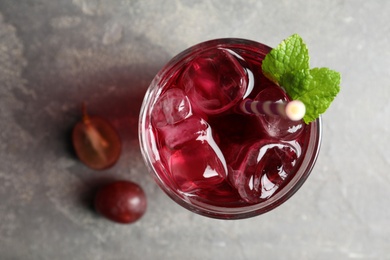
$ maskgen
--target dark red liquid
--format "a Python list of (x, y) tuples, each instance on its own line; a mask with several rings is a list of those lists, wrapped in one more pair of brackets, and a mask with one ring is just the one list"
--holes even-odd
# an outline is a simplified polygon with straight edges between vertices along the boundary
[(245, 98), (276, 101), (289, 99), (283, 89), (271, 82), (262, 74), (261, 63), (269, 49), (231, 45), (227, 47), (207, 49), (198, 52), (195, 56), (182, 61), (181, 66), (160, 81), (161, 92), (157, 94), (149, 113), (151, 119), (149, 136), (150, 148), (157, 155), (153, 165), (161, 182), (171, 190), (188, 197), (189, 201), (220, 207), (235, 208), (261, 203), (269, 199), (282, 190), (294, 176), (301, 163), (306, 151), (306, 144), (309, 138), (308, 127), (302, 121), (292, 122), (282, 118), (273, 118), (265, 116), (245, 115), (239, 111), (239, 103)]

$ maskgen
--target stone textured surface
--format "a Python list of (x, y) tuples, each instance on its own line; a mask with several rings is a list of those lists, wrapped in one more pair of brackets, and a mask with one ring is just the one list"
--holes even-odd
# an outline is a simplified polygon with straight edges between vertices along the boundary
[[(81, 259), (151, 259), (237, 259), (389, 259), (390, 215), (390, 136), (390, 37), (389, 1), (377, 0), (272, 1), (260, 0), (180, 1), (94, 0), (0, 0), (0, 259)], [(154, 184), (143, 163), (138, 146), (137, 129), (138, 114), (143, 94), (155, 74), (174, 54), (198, 42), (218, 37), (238, 37), (251, 39), (274, 46), (292, 33), (299, 33), (307, 42), (312, 57), (311, 64), (318, 67), (327, 66), (343, 73), (342, 91), (324, 117), (325, 126), (321, 153), (312, 175), (297, 194), (280, 208), (259, 217), (237, 221), (220, 221), (193, 214), (175, 204)], [(88, 169), (75, 158), (70, 142), (69, 135), (73, 125), (80, 117), (80, 103), (87, 102), (90, 113), (107, 117), (119, 130), (124, 143), (124, 153), (115, 167), (100, 173)], [(126, 226), (110, 223), (93, 212), (91, 201), (96, 188), (112, 179), (130, 179), (142, 184), (149, 198), (149, 208), (143, 219), (135, 224)]]

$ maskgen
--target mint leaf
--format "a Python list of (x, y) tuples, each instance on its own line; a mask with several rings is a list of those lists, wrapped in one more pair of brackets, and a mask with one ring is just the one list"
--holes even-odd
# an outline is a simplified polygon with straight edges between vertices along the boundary
[(279, 83), (281, 78), (284, 74), (292, 71), (309, 69), (309, 57), (308, 50), (300, 35), (294, 34), (280, 43), (277, 48), (273, 49), (268, 53), (263, 61), (263, 65), (262, 66), (263, 72), (268, 78), (277, 83)]
[(303, 119), (307, 124), (319, 117), (319, 115), (325, 112), (340, 90), (341, 75), (337, 72), (326, 68), (316, 68), (310, 69), (308, 51), (306, 46), (298, 34), (295, 34), (285, 40), (268, 54), (263, 61), (262, 68), (264, 75), (284, 88), (289, 96), (293, 99), (302, 101), (306, 107), (306, 113)]
[(291, 71), (284, 74), (282, 76), (280, 80), (279, 84), (284, 87), (284, 88), (288, 94), (292, 99), (296, 99), (300, 95), (302, 91), (306, 91), (310, 88), (309, 83), (312, 77), (309, 69), (304, 69), (306, 70)]
[(315, 68), (304, 73), (299, 72), (293, 76), (293, 73), (288, 74), (283, 77), (283, 86), (292, 99), (302, 101), (306, 106), (306, 113), (303, 119), (307, 123), (315, 120), (321, 114), (325, 112), (340, 90), (341, 75), (337, 72), (326, 68)]

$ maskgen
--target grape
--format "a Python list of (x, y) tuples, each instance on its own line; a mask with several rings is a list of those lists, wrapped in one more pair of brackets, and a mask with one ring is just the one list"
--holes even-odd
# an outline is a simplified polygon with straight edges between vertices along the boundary
[(84, 104), (83, 109), (83, 119), (75, 125), (72, 135), (73, 146), (79, 159), (86, 165), (91, 168), (97, 170), (102, 170), (113, 166), (119, 158), (121, 151), (121, 141), (119, 135), (108, 121), (100, 117), (94, 116), (89, 116), (87, 113)]
[(128, 181), (116, 181), (99, 190), (95, 197), (94, 203), (96, 211), (108, 219), (115, 222), (125, 224), (135, 222), (143, 216), (147, 207), (147, 203), (146, 196), (142, 188), (138, 184)]

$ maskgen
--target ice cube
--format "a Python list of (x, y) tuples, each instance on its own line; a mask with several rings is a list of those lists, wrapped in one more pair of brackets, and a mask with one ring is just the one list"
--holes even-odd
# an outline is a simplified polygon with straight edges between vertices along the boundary
[(267, 199), (271, 196), (282, 186), (284, 181), (292, 172), (301, 153), (301, 148), (297, 142), (293, 141), (289, 142), (275, 143), (263, 140), (252, 145), (247, 145), (242, 147), (237, 156), (244, 159), (237, 160), (230, 165), (229, 180), (236, 189), (242, 198), (249, 203), (257, 203)]
[(242, 203), (243, 200), (241, 198), (236, 189), (231, 186), (226, 180), (222, 182), (209, 188), (196, 191), (193, 194), (197, 201), (200, 198), (205, 201), (207, 201), (213, 204), (214, 205), (218, 205), (224, 207), (226, 207), (226, 205), (231, 205), (232, 207), (235, 205)]
[[(286, 140), (292, 140), (298, 137), (303, 130), (305, 125), (303, 120), (295, 121), (290, 120), (286, 118), (279, 116), (270, 116), (265, 115), (261, 116), (258, 116), (259, 121), (263, 128), (266, 133), (270, 136), (274, 138)], [(290, 100), (286, 94), (281, 88), (277, 87), (268, 87), (260, 92), (256, 97), (255, 100), (262, 101), (267, 101), (282, 102)]]
[(194, 106), (198, 106), (200, 110), (209, 115), (217, 114), (226, 111), (237, 103), (242, 98), (246, 91), (247, 87), (248, 77), (246, 71), (239, 61), (240, 57), (232, 51), (221, 48), (206, 51), (189, 63), (181, 78), (181, 83), (184, 87), (186, 93)]
[[(215, 185), (220, 183), (226, 179), (227, 173), (227, 168), (225, 159), (220, 149), (214, 140), (210, 126), (205, 121), (195, 117), (184, 121), (176, 125), (177, 129), (173, 135), (180, 135), (176, 138), (175, 136), (169, 137), (169, 144), (177, 150), (172, 150), (168, 160), (168, 168), (172, 178), (182, 192), (192, 192), (196, 190), (211, 188)], [(192, 124), (196, 127), (190, 127), (188, 131), (184, 129)]]
[(155, 127), (160, 128), (167, 125), (172, 125), (182, 121), (192, 115), (191, 105), (188, 99), (183, 90), (177, 88), (173, 88), (168, 90), (160, 96), (153, 107), (152, 116), (152, 123)]
[(173, 125), (169, 124), (165, 125), (159, 129), (160, 139), (163, 140), (166, 146), (171, 149), (179, 149), (185, 145), (189, 142), (193, 141), (193, 142), (200, 138), (205, 138), (202, 136), (207, 136), (208, 132), (207, 131), (209, 127), (206, 121), (199, 117), (195, 116), (192, 116), (180, 122)]
[(171, 176), (182, 192), (190, 192), (201, 189), (207, 189), (211, 188), (225, 180), (227, 175), (226, 168), (226, 164), (223, 158), (219, 157), (217, 152), (206, 142), (200, 142), (196, 143), (191, 143), (191, 145), (186, 146), (181, 149), (174, 152), (170, 158), (169, 169)]

